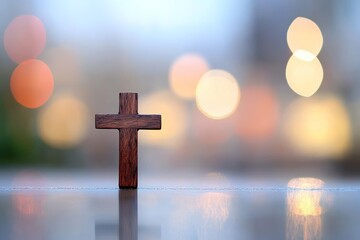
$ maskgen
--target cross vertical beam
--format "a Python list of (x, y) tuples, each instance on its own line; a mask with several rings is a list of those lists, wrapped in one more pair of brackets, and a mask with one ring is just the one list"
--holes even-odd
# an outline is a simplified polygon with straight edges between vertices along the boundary
[[(137, 128), (120, 128), (119, 131), (119, 173), (123, 173), (119, 175), (119, 188), (137, 188), (138, 182), (138, 156), (137, 152), (138, 144)], [(138, 98), (137, 93), (119, 93), (119, 115), (138, 115), (138, 110), (137, 108), (138, 104)]]
[(137, 93), (119, 93), (119, 114), (95, 114), (95, 128), (100, 129), (119, 129), (119, 188), (137, 188), (138, 182), (138, 155), (137, 151), (138, 145), (138, 137), (137, 133), (139, 129), (153, 130), (157, 130), (161, 129), (161, 115), (138, 115), (138, 100)]

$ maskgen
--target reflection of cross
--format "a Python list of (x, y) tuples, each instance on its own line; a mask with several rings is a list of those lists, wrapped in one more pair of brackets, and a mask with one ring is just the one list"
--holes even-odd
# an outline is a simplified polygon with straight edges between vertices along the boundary
[(137, 131), (140, 129), (161, 129), (161, 115), (138, 115), (137, 111), (138, 107), (137, 93), (119, 93), (119, 114), (95, 114), (95, 127), (98, 129), (119, 129), (119, 188), (137, 188), (138, 155), (137, 152), (138, 138)]

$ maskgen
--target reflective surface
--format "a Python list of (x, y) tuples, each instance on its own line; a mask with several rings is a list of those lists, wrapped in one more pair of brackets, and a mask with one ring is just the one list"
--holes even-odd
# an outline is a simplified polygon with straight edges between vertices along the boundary
[(1, 179), (0, 194), (0, 233), (1, 239), (121, 239), (266, 239), (358, 239), (360, 235), (358, 224), (360, 220), (360, 187), (360, 181), (347, 182), (337, 181), (324, 181), (311, 178), (291, 179), (287, 187), (287, 181), (271, 181), (264, 184), (243, 180), (230, 179), (225, 183), (224, 179), (216, 175), (216, 182), (223, 182), (219, 186), (208, 180), (209, 187), (195, 185), (170, 186), (152, 187), (143, 185), (137, 190), (119, 190), (99, 180), (99, 185), (93, 185), (89, 179), (83, 178), (84, 183), (89, 180), (87, 186), (62, 178), (69, 183), (58, 186), (49, 180), (44, 184), (39, 181), (34, 181), (6, 184), (6, 178)]

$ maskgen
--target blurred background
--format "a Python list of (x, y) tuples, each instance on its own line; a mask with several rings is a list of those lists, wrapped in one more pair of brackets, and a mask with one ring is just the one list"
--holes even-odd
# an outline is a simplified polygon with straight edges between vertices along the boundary
[(266, 1), (234, 0), (214, 1), (167, 0), (99, 1), (65, 1), (16, 0), (3, 2), (0, 8), (0, 32), (2, 39), (0, 50), (0, 165), (2, 169), (47, 168), (60, 169), (118, 169), (118, 132), (114, 130), (96, 130), (94, 120), (95, 113), (118, 113), (118, 92), (139, 92), (139, 113), (162, 114), (163, 127), (161, 131), (139, 131), (139, 173), (161, 174), (176, 171), (227, 171), (235, 173), (264, 172), (271, 174), (281, 171), (291, 175), (316, 173), (327, 175), (355, 175), (360, 173), (359, 155), (360, 127), (360, 95), (358, 42), (360, 38), (360, 2), (355, 0), (337, 1), (292, 1), (278, 0)]

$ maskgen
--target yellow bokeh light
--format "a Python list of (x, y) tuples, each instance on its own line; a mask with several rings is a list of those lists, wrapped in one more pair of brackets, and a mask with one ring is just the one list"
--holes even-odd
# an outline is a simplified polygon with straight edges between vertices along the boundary
[(295, 52), (293, 55), (298, 58), (304, 61), (310, 62), (311, 61), (315, 59), (316, 57), (316, 56), (309, 52), (301, 49), (296, 51)]
[(319, 88), (322, 82), (323, 78), (323, 70), (322, 66), (320, 62), (316, 57), (310, 61), (305, 61), (300, 59), (293, 55), (289, 60), (286, 67), (286, 77), (288, 84), (293, 91), (300, 95), (305, 97), (309, 97), (313, 95)]
[(162, 129), (158, 131), (140, 131), (139, 133), (141, 137), (142, 142), (146, 144), (154, 145), (167, 146), (175, 146), (183, 139), (187, 126), (187, 121), (186, 116), (187, 114), (185, 106), (169, 91), (165, 90), (162, 90), (146, 96), (139, 101), (139, 110), (140, 114), (162, 114)]
[(322, 47), (323, 43), (323, 37), (320, 29), (315, 22), (307, 18), (301, 17), (297, 17), (291, 24), (288, 29), (287, 36), (287, 41), (290, 49), (295, 56), (301, 59), (306, 61), (310, 61), (316, 57), (319, 53)]
[(196, 87), (198, 82), (204, 73), (205, 74), (209, 69), (208, 64), (206, 60), (202, 56), (195, 54), (185, 54), (176, 59), (172, 65), (170, 69), (169, 76), (170, 86), (172, 91), (178, 96), (185, 99), (192, 99), (195, 97)]
[(240, 89), (235, 78), (229, 73), (225, 71), (221, 70), (211, 70), (204, 75), (200, 80), (197, 86), (196, 91), (196, 102), (197, 106), (202, 113), (206, 116), (213, 119), (222, 119), (230, 116), (236, 109), (239, 103), (240, 97)]
[(334, 96), (324, 96), (324, 97), (313, 99), (299, 99), (290, 105), (285, 120), (285, 134), (289, 142), (298, 153), (304, 156), (326, 158), (340, 158), (348, 151), (351, 145), (351, 127), (348, 112), (340, 99)]
[(38, 115), (38, 128), (39, 134), (43, 141), (55, 148), (69, 148), (79, 144), (84, 137), (86, 132), (89, 114), (88, 115), (88, 110), (85, 104), (76, 98), (66, 94), (58, 97)]

